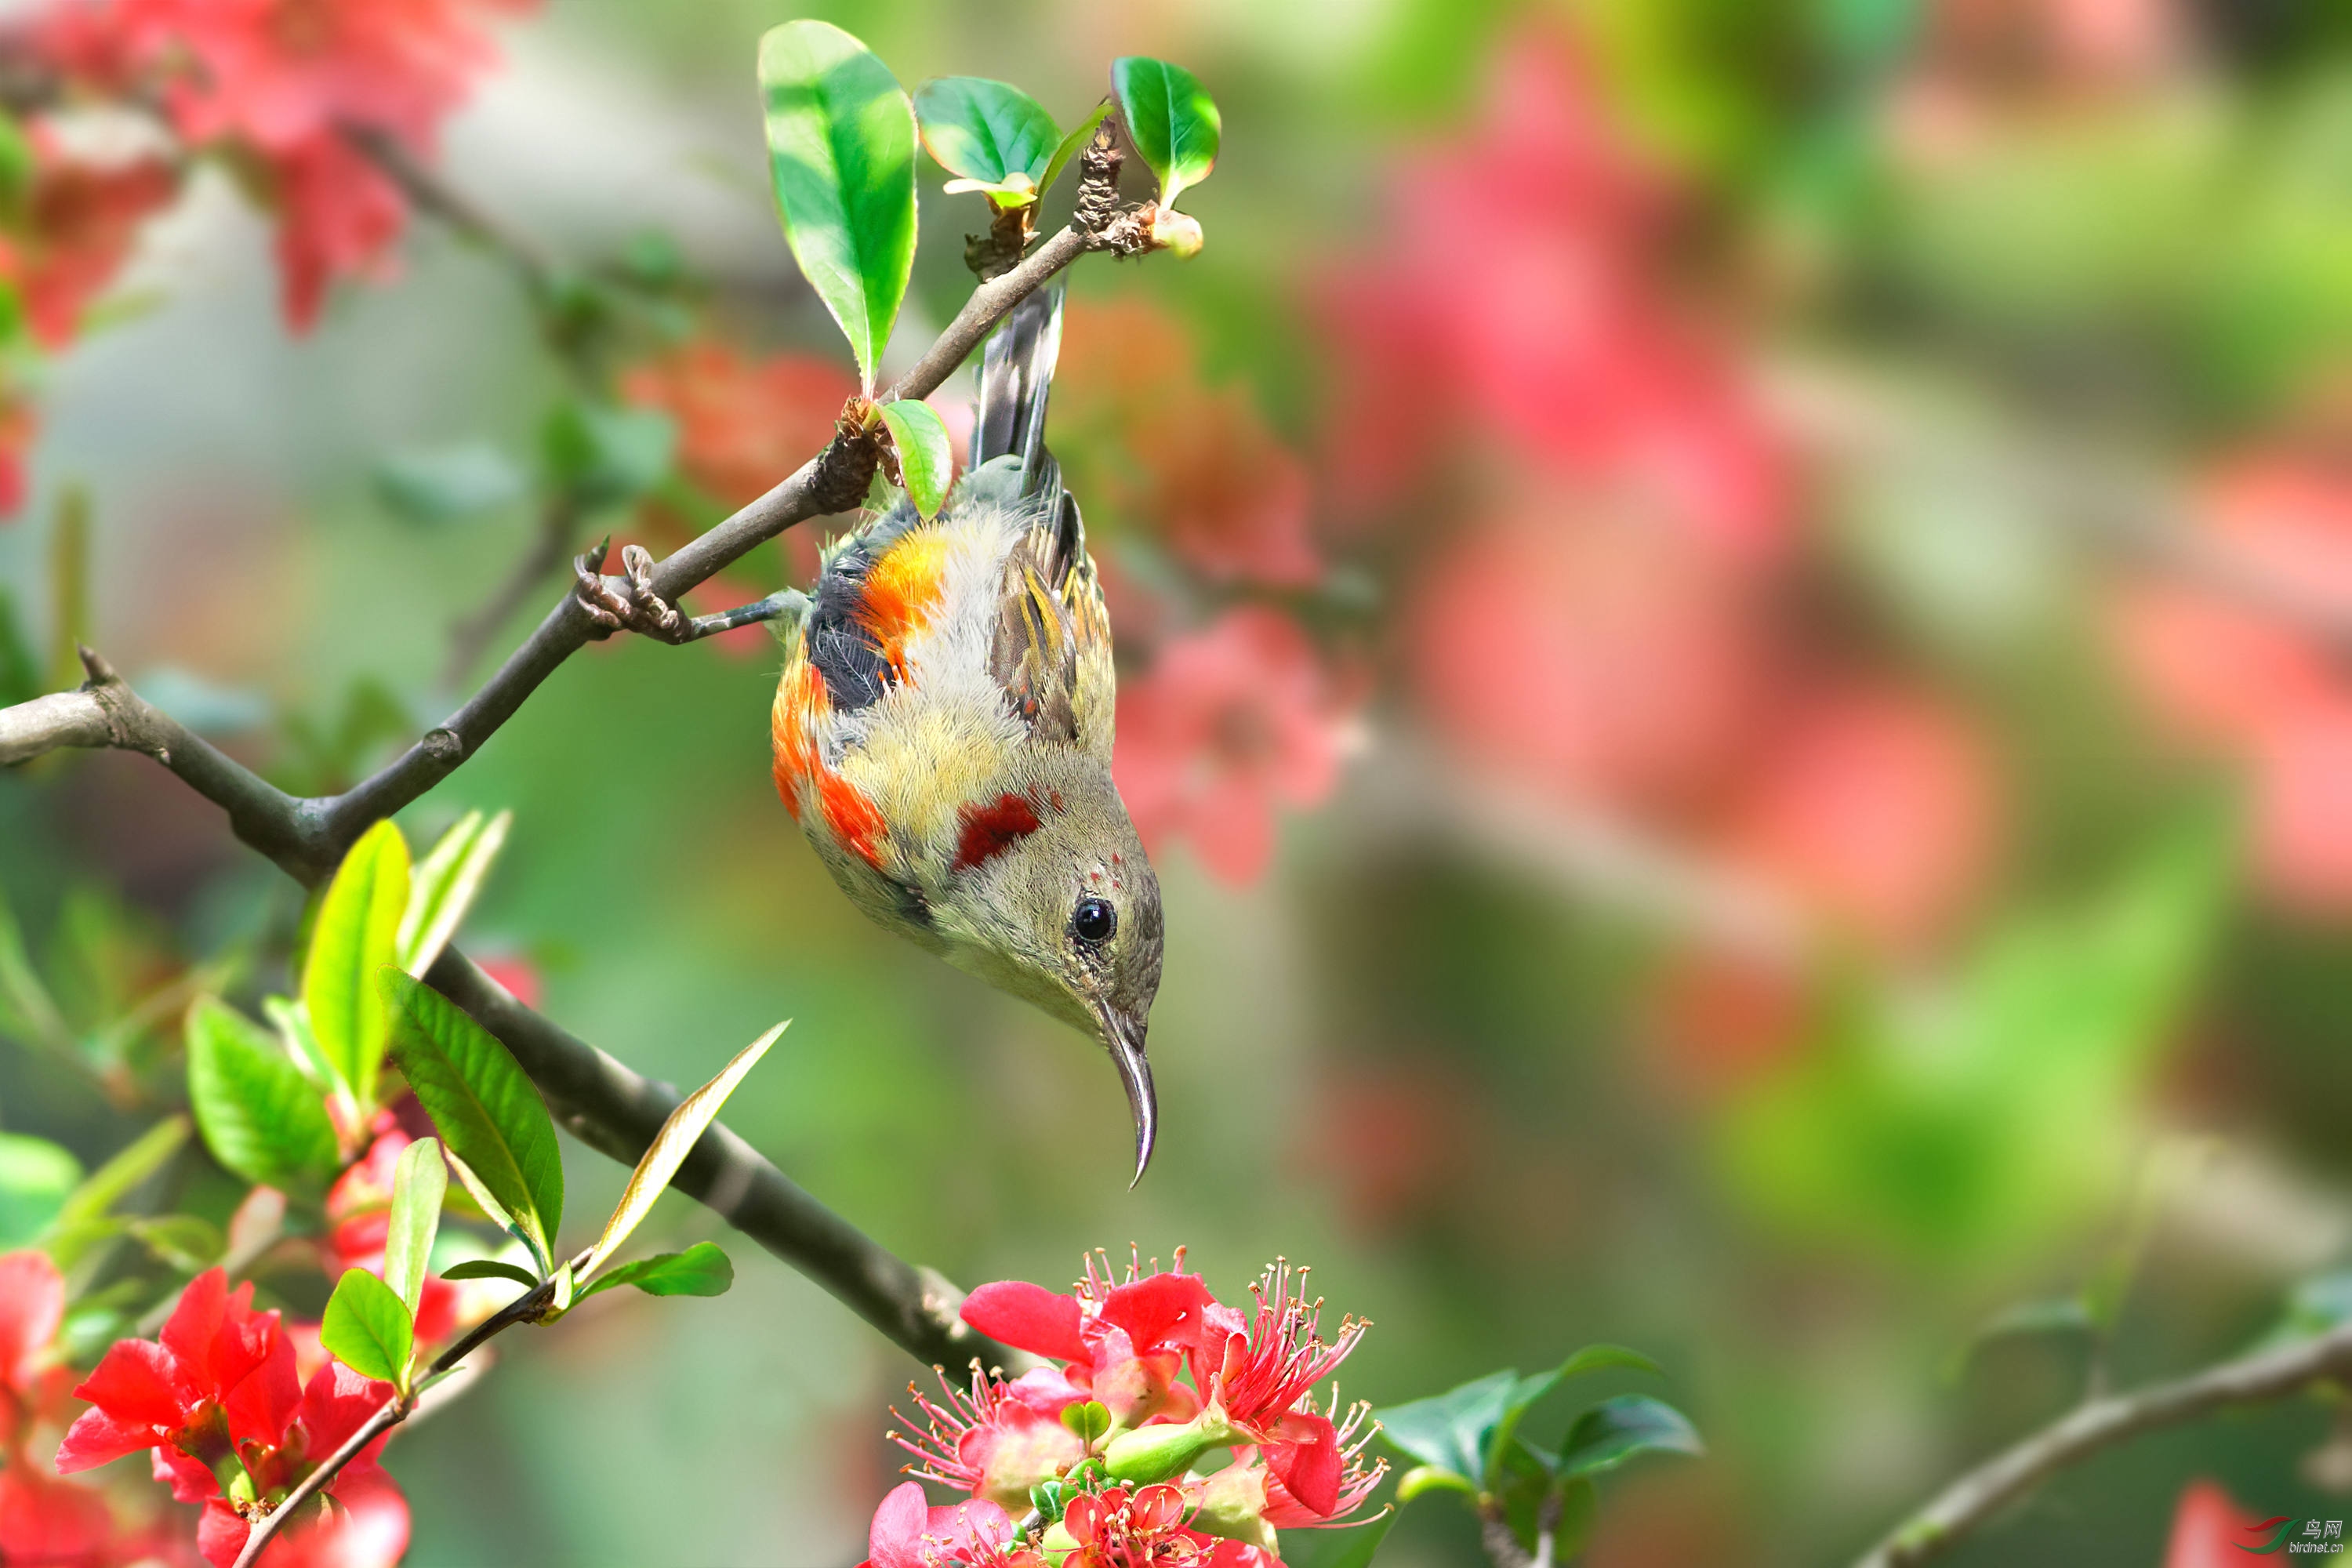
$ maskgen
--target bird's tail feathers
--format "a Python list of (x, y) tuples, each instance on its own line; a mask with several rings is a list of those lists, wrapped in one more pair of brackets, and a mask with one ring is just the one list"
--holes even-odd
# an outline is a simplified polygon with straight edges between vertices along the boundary
[(993, 458), (1009, 456), (1021, 459), (1024, 496), (1045, 495), (1049, 507), (1058, 500), (1059, 469), (1043, 446), (1047, 407), (1060, 346), (1065, 279), (1056, 277), (1017, 303), (984, 346), (973, 432), (971, 460), (974, 468)]

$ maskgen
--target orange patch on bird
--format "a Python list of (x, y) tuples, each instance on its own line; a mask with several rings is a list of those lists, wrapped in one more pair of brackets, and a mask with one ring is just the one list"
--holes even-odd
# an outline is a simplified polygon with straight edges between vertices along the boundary
[(902, 681), (909, 675), (905, 650), (907, 641), (926, 627), (941, 597), (948, 551), (947, 537), (938, 529), (919, 529), (898, 540), (870, 566), (861, 584), (854, 619), (877, 640), (881, 652)]
[(956, 870), (969, 870), (1004, 852), (1041, 825), (1035, 808), (1027, 796), (1007, 793), (992, 803), (968, 803), (958, 810), (961, 829), (953, 866)]
[(813, 738), (815, 723), (830, 705), (821, 671), (801, 660), (787, 668), (772, 709), (773, 773), (780, 795), (795, 820), (801, 819), (803, 791), (813, 789), (823, 825), (843, 847), (879, 870), (886, 826), (878, 809), (853, 783), (824, 765)]

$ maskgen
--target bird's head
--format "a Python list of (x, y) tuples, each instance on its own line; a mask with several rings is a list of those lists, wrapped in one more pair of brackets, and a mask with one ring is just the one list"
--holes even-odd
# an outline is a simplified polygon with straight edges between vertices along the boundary
[(1146, 1049), (1148, 1017), (1162, 973), (1163, 923), (1157, 879), (1105, 765), (1081, 752), (1039, 763), (1022, 787), (961, 808), (951, 869), (931, 911), (934, 931), (946, 942), (950, 961), (1095, 1037), (1105, 1047), (1122, 1079), (1135, 1121), (1138, 1179), (1150, 1158), (1156, 1132), (1156, 1100)]

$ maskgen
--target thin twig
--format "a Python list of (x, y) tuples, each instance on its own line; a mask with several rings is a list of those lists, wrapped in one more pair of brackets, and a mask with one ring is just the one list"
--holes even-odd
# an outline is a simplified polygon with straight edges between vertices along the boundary
[(437, 170), (419, 159), (396, 138), (377, 128), (347, 123), (340, 128), (344, 140), (396, 184), (411, 204), (467, 238), (509, 258), (534, 288), (547, 284), (556, 269), (553, 260), (534, 240), (505, 225), (493, 213), (443, 179)]
[(415, 1410), (423, 1382), (455, 1370), (477, 1348), (506, 1329), (535, 1316), (553, 1294), (553, 1281), (543, 1282), (499, 1310), (436, 1358), (417, 1385), (394, 1394), (264, 1518), (254, 1523), (233, 1568), (254, 1568), (268, 1542), (302, 1506), (333, 1483), (334, 1478), (376, 1439)]
[(2230, 1406), (2284, 1398), (2332, 1380), (2352, 1379), (2352, 1324), (2296, 1343), (2225, 1362), (2183, 1378), (2126, 1394), (2094, 1399), (1958, 1478), (1857, 1562), (1856, 1568), (1914, 1568), (1952, 1547), (2009, 1505), (2056, 1474), (2098, 1452), (2150, 1431), (2195, 1420)]
[(440, 683), (443, 689), (455, 688), (477, 666), (493, 636), (520, 609), (534, 590), (562, 567), (571, 552), (578, 510), (566, 500), (559, 497), (546, 504), (530, 543), (505, 580), (481, 605), (451, 626), (451, 647)]

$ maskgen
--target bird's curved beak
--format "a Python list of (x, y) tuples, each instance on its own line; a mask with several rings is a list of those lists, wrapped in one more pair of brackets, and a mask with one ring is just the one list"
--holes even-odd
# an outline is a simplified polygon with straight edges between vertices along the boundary
[(1130, 1188), (1139, 1181), (1150, 1161), (1156, 1139), (1157, 1112), (1155, 1090), (1145, 1047), (1147, 1019), (1142, 1016), (1127, 1016), (1107, 1004), (1097, 1006), (1097, 1016), (1108, 1049), (1122, 1080), (1130, 1107), (1136, 1133), (1137, 1164)]

